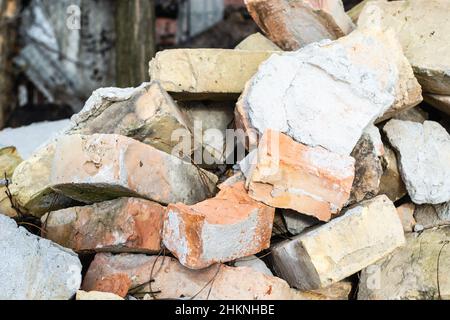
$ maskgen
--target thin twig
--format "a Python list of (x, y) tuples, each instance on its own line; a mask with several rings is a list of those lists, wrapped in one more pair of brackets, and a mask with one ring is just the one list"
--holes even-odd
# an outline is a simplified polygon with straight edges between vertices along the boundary
[(440, 270), (440, 260), (443, 249), (450, 243), (450, 241), (445, 241), (439, 252), (438, 256), (437, 265), (437, 280), (438, 296), (439, 300), (442, 300), (441, 292), (440, 287), (440, 280), (439, 276)]

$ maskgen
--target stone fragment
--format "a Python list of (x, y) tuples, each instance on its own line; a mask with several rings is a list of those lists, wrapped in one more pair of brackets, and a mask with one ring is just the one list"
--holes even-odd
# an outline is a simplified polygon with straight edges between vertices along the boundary
[(72, 118), (72, 125), (65, 134), (80, 134), (84, 135), (101, 134), (117, 134), (129, 137), (142, 142), (170, 154), (179, 141), (172, 138), (175, 131), (182, 129), (190, 139), (191, 125), (182, 112), (172, 99), (162, 88), (158, 82), (143, 84), (136, 88), (121, 89), (117, 88), (103, 88), (96, 90), (84, 106), (83, 110)]
[(165, 204), (176, 202), (191, 204), (204, 200), (214, 191), (217, 180), (216, 176), (193, 165), (135, 140), (124, 136), (99, 134), (90, 136), (77, 135), (63, 136), (17, 168), (13, 177), (13, 193), (20, 204), (28, 208), (34, 215), (41, 215), (49, 211), (65, 208), (69, 206), (63, 199), (50, 196), (54, 190), (72, 199), (88, 204), (110, 200), (120, 197), (139, 197)]
[(249, 36), (236, 46), (236, 50), (262, 51), (282, 51), (282, 49), (280, 48), (267, 38), (265, 36), (258, 32)]
[(272, 247), (272, 255), (276, 274), (286, 280), (292, 286), (301, 290), (310, 290), (328, 286), (345, 278), (352, 275), (385, 256), (404, 243), (404, 234), (400, 219), (392, 202), (384, 195), (361, 203), (357, 206), (349, 210), (342, 216), (326, 224), (297, 237)]
[(450, 280), (448, 276), (448, 271), (450, 268), (450, 248), (447, 244), (450, 240), (450, 227), (440, 229), (426, 230), (419, 234), (410, 233), (406, 235), (406, 246), (398, 249), (388, 256), (363, 270), (361, 274), (358, 296), (358, 300), (435, 300), (442, 299), (446, 300), (450, 299)]
[(354, 159), (348, 156), (342, 156), (328, 151), (321, 147), (309, 147), (296, 142), (286, 135), (268, 129), (262, 139), (258, 152), (258, 158), (247, 181), (250, 196), (254, 199), (276, 208), (292, 209), (298, 212), (315, 217), (322, 221), (329, 221), (333, 214), (337, 214), (348, 200), (354, 177)]
[(28, 159), (20, 164), (16, 169), (12, 178), (13, 182), (10, 187), (11, 192), (17, 205), (24, 211), (36, 216), (41, 216), (50, 211), (77, 205), (77, 202), (57, 192), (51, 188), (52, 183), (51, 181), (52, 169), (56, 146), (58, 143), (58, 138), (56, 138), (41, 148)]
[(251, 256), (249, 257), (241, 258), (236, 261), (235, 260), (234, 266), (237, 267), (248, 267), (256, 271), (260, 272), (269, 276), (273, 276), (273, 275), (272, 271), (268, 268), (264, 261), (260, 259), (256, 256)]
[[(210, 102), (186, 101), (179, 104), (181, 109), (192, 124), (192, 131), (196, 145), (193, 145), (194, 151), (193, 159), (195, 163), (203, 167), (222, 164), (226, 163), (227, 157), (226, 143), (227, 139), (227, 129), (231, 128), (234, 118), (234, 111), (235, 103), (226, 101), (216, 102)], [(187, 150), (182, 153), (187, 153)]]
[(380, 185), (380, 190), (379, 194), (386, 194), (391, 201), (395, 202), (407, 195), (406, 187), (401, 177), (397, 161), (397, 157), (394, 151), (389, 145), (384, 145), (385, 152), (382, 158), (384, 172), (381, 178)]
[[(286, 224), (284, 220), (283, 215), (280, 211), (277, 211), (276, 210), (273, 224), (272, 237), (281, 236), (286, 236), (289, 232), (287, 228)], [(297, 215), (299, 214), (297, 213), (296, 213)]]
[(412, 108), (405, 111), (401, 112), (393, 117), (393, 119), (416, 122), (420, 123), (424, 123), (425, 121), (429, 120), (429, 116), (428, 113), (419, 107), (415, 107), (417, 108)]
[[(128, 291), (135, 296), (142, 295), (147, 292), (155, 292), (156, 299), (171, 299), (218, 300), (288, 300), (305, 298), (305, 296), (290, 288), (284, 280), (266, 275), (251, 268), (245, 267), (234, 268), (218, 264), (202, 270), (192, 270), (184, 267), (174, 259), (167, 257), (165, 259), (152, 256), (121, 254), (123, 255), (97, 254), (83, 282), (83, 289), (87, 291), (95, 290), (114, 293), (125, 298)], [(150, 278), (154, 280), (150, 284)]]
[(412, 232), (414, 231), (414, 227), (416, 224), (416, 222), (414, 218), (415, 207), (417, 207), (412, 203), (407, 203), (397, 207), (397, 211), (403, 226), (404, 231), (407, 232)]
[(314, 290), (310, 291), (311, 294), (317, 296), (317, 298), (327, 300), (349, 300), (352, 289), (352, 283), (346, 280), (335, 283), (328, 287)]
[(433, 107), (447, 114), (448, 115), (450, 115), (450, 94), (448, 95), (424, 94), (424, 100)]
[(382, 142), (380, 133), (378, 128), (374, 126), (370, 126), (363, 134), (351, 155), (356, 160), (355, 165), (355, 179), (353, 183), (352, 190), (350, 197), (349, 203), (355, 203), (375, 197), (379, 194), (381, 178), (383, 174), (383, 170), (381, 157), (384, 155), (384, 147)]
[(273, 56), (263, 63), (254, 77), (248, 82), (236, 108), (236, 126), (246, 132), (249, 137), (248, 145), (254, 145), (257, 137), (267, 129), (273, 129), (287, 134), (299, 142), (312, 146), (322, 146), (330, 151), (349, 156), (366, 128), (376, 120), (382, 120), (418, 103), (422, 100), (420, 88), (395, 36), (391, 32), (382, 33), (375, 28), (355, 31), (350, 35), (333, 42), (328, 41), (312, 44), (296, 52)]
[(94, 291), (88, 292), (84, 292), (86, 291), (79, 290), (76, 295), (76, 300), (83, 301), (113, 301), (124, 300), (123, 298), (111, 293)]
[(283, 210), (282, 213), (285, 224), (289, 233), (295, 236), (301, 234), (307, 229), (320, 224), (320, 221), (316, 218), (301, 214), (295, 211), (291, 210)]
[(156, 253), (161, 250), (161, 238), (165, 208), (158, 204), (147, 200), (132, 198), (120, 198), (120, 199), (99, 203), (89, 206), (71, 208), (53, 212), (41, 218), (45, 229), (44, 237), (57, 243), (78, 252), (98, 252), (102, 251), (113, 252), (129, 252)]
[(197, 204), (193, 206), (189, 206), (182, 204), (172, 204), (168, 206), (164, 223), (163, 242), (166, 248), (172, 252), (179, 260), (182, 265), (192, 269), (200, 269), (208, 267), (216, 263), (232, 261), (236, 259), (258, 253), (269, 248), (275, 210), (255, 201), (248, 196), (242, 181), (233, 186), (222, 189), (216, 197)]
[(11, 177), (16, 167), (23, 161), (22, 159), (17, 152), (16, 148), (14, 147), (7, 147), (0, 145), (0, 180)]
[(375, 16), (378, 22), (380, 16), (383, 29), (392, 29), (397, 33), (405, 53), (411, 64), (418, 80), (422, 86), (424, 92), (429, 93), (450, 95), (450, 45), (448, 39), (448, 35), (450, 31), (450, 21), (448, 14), (450, 7), (450, 2), (438, 0), (410, 0), (406, 1), (381, 1), (371, 2), (365, 6), (359, 18), (358, 23), (359, 27), (373, 24)]
[(82, 267), (78, 256), (71, 251), (44, 239), (31, 234), (23, 228), (17, 226), (13, 219), (0, 215), (0, 300), (68, 300), (77, 292), (81, 283), (81, 271)]
[(347, 14), (352, 20), (355, 24), (357, 22), (360, 15), (364, 7), (369, 1), (374, 1), (372, 0), (364, 0), (360, 2), (347, 12)]
[(417, 204), (438, 204), (450, 201), (450, 135), (439, 123), (431, 121), (427, 121), (422, 124), (413, 122), (396, 120), (391, 120), (384, 126), (384, 130), (392, 146), (396, 149), (399, 156), (400, 171), (409, 194), (413, 202)]
[(159, 81), (164, 89), (174, 95), (177, 99), (186, 100), (207, 100), (223, 98), (233, 98), (238, 96), (243, 90), (246, 82), (257, 72), (259, 65), (276, 52), (272, 51), (257, 51), (214, 49), (174, 49), (172, 50), (167, 50), (157, 53), (156, 57), (150, 62), (150, 79)]
[(297, 50), (306, 45), (315, 42), (325, 39), (336, 39), (350, 33), (354, 29), (354, 25), (351, 20), (346, 14), (341, 0), (328, 0), (324, 1), (304, 0), (296, 0), (292, 1), (284, 0), (246, 0), (245, 2), (250, 13), (257, 24), (272, 41), (285, 50)]
[(425, 228), (431, 228), (444, 225), (450, 225), (450, 202), (439, 205), (424, 205), (416, 206), (415, 213), (414, 211), (414, 216), (418, 224), (422, 225)]

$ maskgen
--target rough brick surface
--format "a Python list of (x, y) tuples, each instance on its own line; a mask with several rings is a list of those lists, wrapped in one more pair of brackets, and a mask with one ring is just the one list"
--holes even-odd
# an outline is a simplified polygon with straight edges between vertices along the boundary
[(268, 205), (279, 208), (292, 209), (301, 213), (313, 216), (323, 221), (329, 221), (333, 214), (337, 214), (348, 200), (354, 176), (354, 159), (348, 156), (342, 156), (328, 151), (320, 147), (312, 148), (296, 142), (287, 136), (268, 129), (262, 139), (258, 152), (258, 157), (256, 163), (253, 167), (247, 181), (251, 197)]
[(217, 180), (216, 176), (193, 165), (133, 139), (117, 135), (96, 134), (91, 136), (73, 135), (59, 137), (55, 143), (46, 147), (40, 154), (21, 164), (16, 171), (13, 180), (14, 193), (19, 203), (30, 209), (36, 215), (44, 213), (50, 208), (62, 209), (69, 206), (60, 197), (56, 198), (49, 196), (52, 190), (83, 203), (91, 203), (105, 201), (121, 197), (141, 197), (164, 204), (179, 202), (190, 204), (196, 203), (205, 199), (214, 191)]
[[(187, 299), (191, 298), (202, 300), (209, 298), (211, 300), (282, 300), (303, 299), (307, 297), (290, 288), (288, 284), (281, 279), (269, 276), (247, 267), (234, 268), (223, 265), (215, 265), (203, 270), (192, 270), (184, 267), (174, 259), (168, 257), (164, 259), (142, 255), (130, 255), (124, 254), (115, 256), (108, 254), (98, 254), (91, 265), (83, 283), (83, 289), (87, 291), (101, 291), (114, 293), (120, 296), (124, 297), (131, 288), (139, 288), (134, 291), (136, 295), (147, 292), (156, 292), (156, 299)], [(155, 280), (149, 285), (151, 277)], [(215, 281), (211, 286), (211, 280)]]
[(296, 0), (292, 1), (284, 0), (245, 0), (248, 10), (255, 21), (268, 37), (284, 50), (296, 50), (308, 44), (325, 39), (329, 39), (333, 40), (343, 36), (349, 33), (353, 30), (354, 26), (351, 20), (346, 14), (341, 0), (327, 0), (323, 1), (307, 0)]
[(255, 201), (248, 196), (242, 181), (233, 186), (224, 188), (216, 197), (192, 206), (180, 204), (172, 204), (168, 206), (164, 226), (163, 240), (165, 247), (175, 255), (183, 265), (193, 269), (202, 269), (215, 263), (230, 261), (257, 253), (269, 247), (275, 210)]
[(82, 207), (75, 207), (52, 212), (42, 218), (45, 229), (44, 237), (68, 248), (79, 251), (136, 252), (159, 252), (161, 248), (161, 238), (165, 208), (157, 203), (141, 199), (131, 198), (121, 198), (119, 199)]

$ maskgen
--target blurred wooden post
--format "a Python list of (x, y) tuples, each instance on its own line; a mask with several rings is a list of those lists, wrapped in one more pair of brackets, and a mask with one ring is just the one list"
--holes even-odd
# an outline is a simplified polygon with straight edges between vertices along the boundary
[(16, 96), (14, 92), (14, 82), (15, 80), (12, 60), (13, 60), (16, 48), (17, 32), (17, 20), (20, 9), (20, 0), (0, 0), (0, 129), (3, 128), (9, 115), (15, 106)]
[(149, 80), (148, 69), (148, 63), (155, 53), (155, 12), (153, 0), (118, 0), (116, 10), (116, 82), (119, 87), (134, 87), (140, 85), (141, 83)]

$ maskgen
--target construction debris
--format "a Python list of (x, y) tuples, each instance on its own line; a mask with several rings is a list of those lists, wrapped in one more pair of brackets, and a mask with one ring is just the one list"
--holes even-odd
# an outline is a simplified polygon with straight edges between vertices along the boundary
[(274, 265), (277, 275), (286, 280), (292, 286), (302, 290), (311, 290), (326, 287), (347, 277), (354, 274), (385, 256), (404, 244), (405, 240), (402, 225), (394, 205), (386, 196), (380, 196), (374, 199), (364, 202), (349, 210), (341, 217), (337, 218), (326, 224), (299, 236), (275, 246), (272, 249)]
[(92, 252), (96, 251), (158, 253), (161, 249), (161, 235), (165, 208), (158, 204), (150, 201), (132, 198), (119, 199), (82, 207), (75, 207), (52, 212), (42, 217), (42, 222), (45, 228), (42, 236), (65, 247), (70, 248), (77, 252)]
[(268, 276), (251, 268), (245, 267), (234, 268), (219, 264), (200, 271), (192, 270), (184, 267), (173, 258), (151, 257), (143, 255), (122, 255), (98, 254), (91, 265), (83, 283), (82, 288), (87, 291), (100, 291), (113, 293), (124, 298), (129, 292), (136, 295), (149, 292), (155, 299), (240, 300), (281, 300), (304, 299), (307, 297), (290, 288), (285, 281), (275, 277)]
[(351, 20), (346, 14), (341, 0), (331, 0), (318, 2), (313, 0), (296, 0), (292, 1), (284, 0), (245, 0), (248, 9), (254, 20), (272, 41), (284, 50), (296, 50), (308, 44), (327, 39), (335, 40), (353, 31), (354, 25)]
[[(49, 189), (75, 200), (86, 204), (109, 200), (119, 197), (139, 197), (165, 204), (180, 202), (191, 204), (204, 200), (214, 191), (217, 180), (216, 176), (179, 159), (133, 139), (118, 135), (95, 134), (90, 136), (78, 135), (61, 136), (54, 145), (49, 145), (43, 157), (34, 157), (27, 162), (22, 163), (15, 172), (13, 179), (14, 192), (20, 204), (37, 214), (47, 211), (51, 208), (53, 199), (46, 197)], [(64, 207), (64, 203), (60, 205), (53, 201), (53, 206)], [(39, 174), (33, 178), (31, 174)]]
[(179, 100), (189, 100), (232, 99), (237, 96), (242, 92), (247, 81), (257, 72), (259, 65), (271, 56), (277, 51), (259, 51), (237, 50), (213, 49), (175, 49), (159, 52), (151, 62), (149, 67), (150, 77), (153, 81), (159, 81), (165, 90), (175, 95)]
[[(192, 269), (202, 269), (217, 263), (226, 262), (258, 253), (269, 248), (275, 210), (249, 198), (243, 184), (245, 183), (241, 182), (222, 190), (215, 198), (207, 200), (190, 207), (181, 203), (168, 206), (167, 213), (164, 223), (163, 241), (166, 248), (172, 252), (179, 260), (181, 264)], [(215, 239), (222, 239), (218, 243)]]
[[(366, 1), (349, 13), (359, 26), (353, 25), (340, 0), (245, 0), (250, 13), (267, 37), (256, 32), (232, 49), (174, 49), (159, 52), (149, 65), (150, 81), (133, 88), (101, 88), (95, 91), (78, 114), (56, 131), (54, 124), (0, 132), (1, 144), (15, 145), (25, 161), (20, 158), (13, 147), (0, 149), (0, 299), (155, 300), (257, 300), (450, 299), (449, 263), (450, 187), (450, 99), (450, 68), (447, 37), (449, 3), (435, 0)], [(422, 84), (427, 103), (422, 104)], [(9, 140), (16, 133), (17, 145)], [(40, 235), (32, 235), (18, 224)]]
[(296, 142), (286, 135), (268, 129), (261, 140), (256, 163), (253, 167), (247, 181), (249, 188), (249, 195), (254, 199), (274, 207), (294, 210), (317, 218), (322, 221), (329, 221), (333, 215), (338, 214), (349, 198), (354, 176), (354, 159), (348, 156), (343, 156), (328, 151), (321, 147), (310, 147)]
[(69, 300), (81, 286), (81, 271), (82, 267), (77, 255), (70, 250), (61, 247), (49, 241), (31, 234), (22, 227), (18, 227), (14, 220), (0, 214), (0, 300)]
[(326, 41), (312, 44), (294, 53), (286, 53), (282, 55), (274, 55), (262, 64), (255, 76), (248, 82), (237, 106), (237, 124), (249, 135), (253, 136), (264, 133), (265, 129), (273, 129), (287, 134), (299, 142), (312, 146), (322, 146), (330, 151), (345, 155), (349, 155), (355, 147), (365, 128), (378, 119), (388, 118), (396, 113), (420, 103), (422, 99), (420, 87), (415, 79), (410, 65), (404, 56), (396, 38), (392, 33), (382, 33), (375, 28), (358, 30), (334, 42)]
[[(367, 3), (360, 15), (358, 22), (359, 27), (374, 24), (374, 16), (381, 17), (381, 25), (383, 29), (391, 29), (397, 33), (405, 54), (413, 67), (415, 74), (425, 93), (450, 95), (450, 46), (448, 40), (448, 34), (450, 30), (450, 21), (447, 16), (450, 9), (450, 2), (439, 0), (425, 0), (389, 1), (384, 0)], [(380, 20), (375, 21), (378, 25)]]
[(384, 148), (385, 151), (382, 160), (384, 172), (381, 178), (380, 183), (380, 189), (379, 194), (383, 194), (388, 196), (391, 201), (395, 202), (407, 195), (406, 187), (402, 179), (398, 165), (397, 158), (395, 152), (390, 145), (386, 144), (385, 143)]
[(450, 135), (439, 123), (431, 121), (427, 121), (422, 124), (408, 121), (392, 120), (383, 128), (392, 146), (397, 150), (399, 157), (401, 174), (409, 194), (414, 203), (419, 204), (438, 204), (450, 201), (450, 161)]
[(398, 249), (387, 257), (370, 266), (363, 270), (360, 281), (358, 299), (363, 300), (433, 300), (442, 299), (446, 300), (450, 299), (450, 284), (447, 271), (450, 267), (450, 251), (447, 245), (450, 240), (450, 227), (433, 230), (426, 230), (419, 235), (411, 233), (406, 235), (406, 246)]
[(191, 139), (191, 125), (173, 100), (161, 87), (158, 82), (143, 84), (137, 88), (120, 89), (116, 88), (103, 88), (95, 91), (81, 111), (72, 118), (72, 126), (65, 134), (74, 134), (89, 135), (97, 133), (110, 134), (117, 134), (135, 139), (170, 154), (179, 141), (172, 140), (173, 132), (183, 128), (187, 139)]
[(267, 38), (263, 35), (260, 33), (256, 33), (252, 35), (251, 35), (238, 44), (235, 49), (239, 50), (262, 51), (282, 51), (282, 49), (280, 48)]

